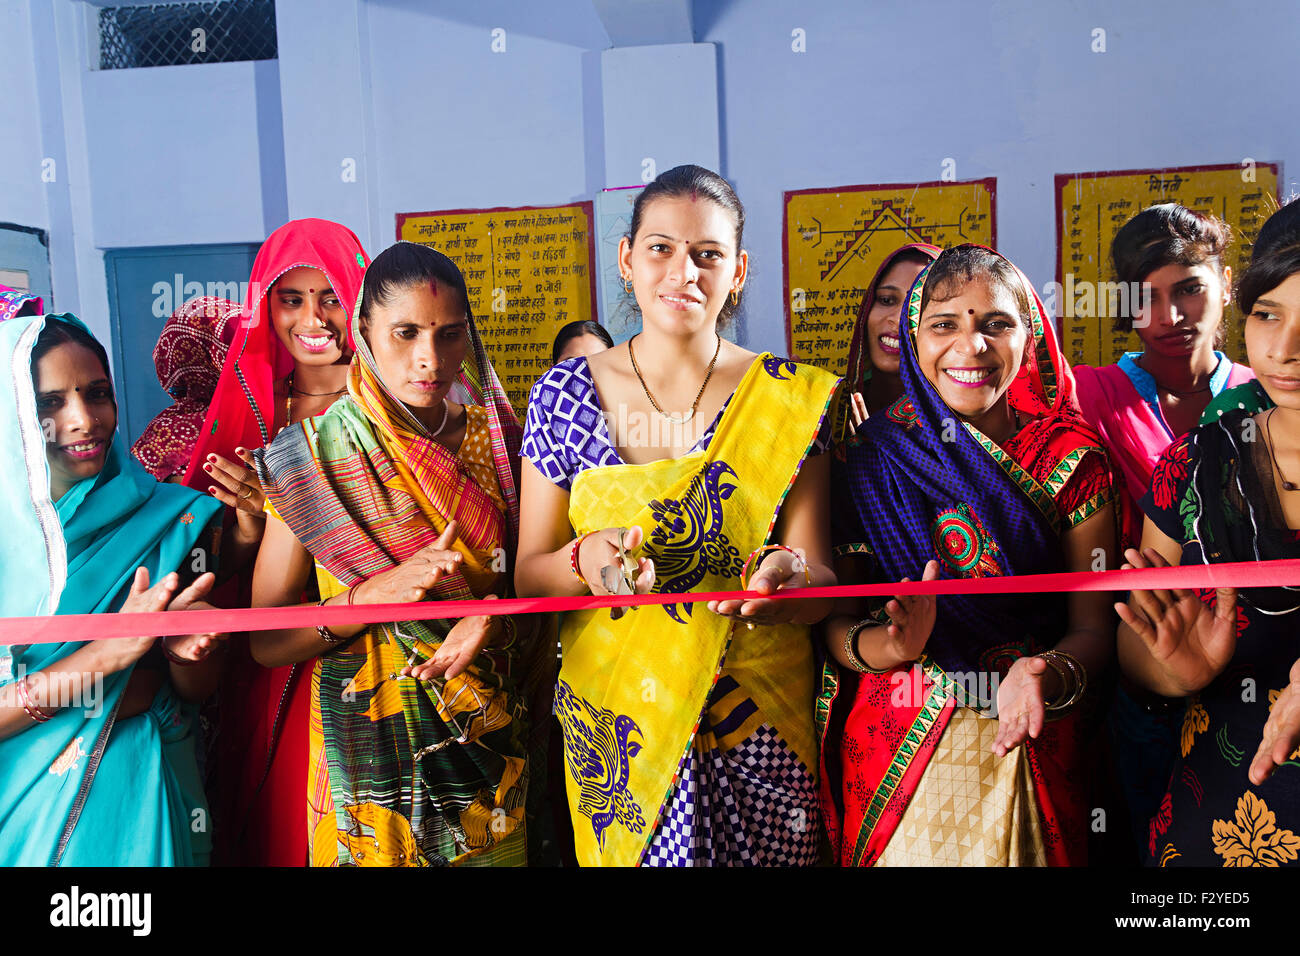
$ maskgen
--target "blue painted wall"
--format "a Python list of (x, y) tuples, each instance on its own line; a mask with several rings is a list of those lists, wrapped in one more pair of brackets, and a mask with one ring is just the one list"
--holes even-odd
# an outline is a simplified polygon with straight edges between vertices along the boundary
[[(1285, 64), (1293, 55), (1300, 32), (1295, 5), (1285, 0), (1244, 4), (1214, 2), (1138, 3), (1113, 0), (1062, 3), (917, 1), (906, 4), (788, 4), (778, 0), (699, 0), (695, 6), (697, 39), (718, 44), (721, 52), (723, 166), (748, 208), (747, 243), (751, 251), (749, 342), (776, 348), (783, 340), (780, 219), (783, 190), (860, 183), (938, 180), (944, 158), (954, 158), (958, 179), (997, 176), (998, 244), (1040, 288), (1056, 273), (1053, 183), (1055, 173), (1241, 161), (1243, 157), (1283, 162), (1288, 191), (1295, 191), (1300, 151), (1300, 88), (1284, 68), (1264, 82), (1265, 64)], [(1091, 53), (1093, 28), (1106, 29), (1106, 53)], [(807, 53), (793, 53), (791, 31), (804, 29)]]

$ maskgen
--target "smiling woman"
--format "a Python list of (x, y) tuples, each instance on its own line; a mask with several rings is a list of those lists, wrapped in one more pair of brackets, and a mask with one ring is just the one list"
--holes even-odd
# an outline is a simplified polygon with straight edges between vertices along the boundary
[[(197, 703), (213, 689), (219, 668), (209, 656), (220, 636), (194, 635), (157, 641), (151, 637), (0, 646), (0, 865), (188, 865), (207, 862), (208, 828), (191, 830), (191, 821), (207, 814), (196, 758)], [(175, 570), (188, 570), (200, 541), (211, 536), (218, 503), (189, 489), (159, 483), (134, 461), (116, 433), (117, 410), (104, 349), (73, 315), (19, 316), (0, 324), (0, 359), (17, 374), (1, 400), (0, 457), (8, 464), (0, 478), (0, 498), (5, 504), (5, 537), (0, 549), (0, 613), (7, 615), (178, 610), (198, 606), (214, 579), (207, 573), (182, 590)]]
[[(227, 507), (227, 529), (224, 540), (228, 566), (241, 574), (229, 602), (246, 605), (250, 574), (265, 528), (263, 491), (252, 468), (252, 450), (263, 447), (286, 425), (319, 415), (345, 393), (351, 345), (348, 322), (368, 259), (356, 235), (338, 223), (317, 219), (292, 220), (272, 233), (258, 252), (234, 333), (184, 477), (185, 483), (216, 498)], [(304, 667), (263, 668), (252, 661), (243, 634), (234, 639), (230, 664), (222, 689), (214, 790), (220, 862), (254, 865), (301, 866), (307, 861), (306, 810), (299, 798), (307, 772), (309, 674)]]
[(851, 341), (845, 386), (841, 394), (835, 423), (841, 431), (855, 430), (871, 414), (882, 410), (898, 398), (902, 389), (899, 367), (898, 321), (907, 294), (920, 271), (942, 251), (939, 247), (926, 243), (915, 243), (903, 246), (887, 255), (874, 276), (860, 305)]
[[(841, 865), (1075, 865), (1085, 860), (1087, 788), (1077, 783), (1089, 750), (1089, 675), (1100, 675), (1113, 649), (1106, 595), (1046, 595), (907, 597), (862, 606), (846, 601), (826, 629), (827, 662), (820, 705), (824, 768), (823, 806), (834, 850)], [(1072, 376), (1030, 283), (1007, 259), (984, 247), (964, 245), (946, 251), (922, 273), (899, 320), (903, 397), (866, 423), (834, 480), (838, 574), (842, 582), (972, 577), (1087, 569), (1095, 554), (1114, 549), (1113, 494), (1109, 464), (1098, 439), (1072, 405)], [(988, 695), (960, 688), (961, 675), (980, 675)]]
[[(525, 513), (516, 583), (522, 595), (542, 595), (755, 590), (763, 594), (834, 583), (827, 538), (827, 409), (838, 380), (818, 369), (723, 342), (716, 329), (738, 307), (749, 258), (742, 245), (744, 210), (728, 182), (699, 166), (680, 166), (662, 173), (636, 200), (629, 233), (620, 241), (619, 267), (643, 314), (642, 332), (622, 346), (561, 362), (543, 375), (530, 393), (523, 467)], [(816, 750), (811, 719), (814, 667), (809, 628), (828, 608), (821, 600), (734, 600), (652, 607), (617, 616), (605, 611), (569, 612), (562, 622), (563, 659), (556, 712), (562, 729), (568, 803), (578, 858), (583, 865), (809, 865), (817, 859)]]
[(101, 472), (117, 423), (117, 405), (109, 376), (106, 352), (100, 343), (76, 325), (52, 321), (32, 351), (32, 361), (39, 370), (36, 404), (45, 435), (52, 498), (57, 501), (76, 483)]

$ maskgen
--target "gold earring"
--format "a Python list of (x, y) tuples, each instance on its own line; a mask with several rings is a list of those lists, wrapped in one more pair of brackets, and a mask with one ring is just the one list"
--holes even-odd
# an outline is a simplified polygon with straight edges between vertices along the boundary
[(738, 306), (739, 296), (739, 287), (732, 289), (731, 296), (731, 300), (733, 307)]
[(626, 295), (632, 295), (632, 290), (631, 286), (630, 277), (626, 276), (623, 276), (623, 283)]

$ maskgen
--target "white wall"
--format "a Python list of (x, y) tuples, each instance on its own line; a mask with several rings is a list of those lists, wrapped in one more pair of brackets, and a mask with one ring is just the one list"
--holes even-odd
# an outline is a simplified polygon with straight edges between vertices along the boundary
[[(257, 71), (269, 73), (272, 101), (278, 103), (277, 63), (266, 61), (85, 72), (83, 82), (91, 189), (94, 200), (93, 231), (96, 247), (107, 248), (259, 241), (267, 235), (262, 213), (261, 139), (258, 134)], [(281, 153), (280, 130), (276, 127), (271, 148)]]
[(0, 221), (48, 229), (48, 217), (41, 180), (41, 132), (39, 115), (32, 105), (36, 102), (36, 78), (31, 29), (26, 3), (8, 0), (0, 4), (0, 37), (5, 38), (0, 63), (0, 133), (3, 137), (3, 147), (0, 151)]

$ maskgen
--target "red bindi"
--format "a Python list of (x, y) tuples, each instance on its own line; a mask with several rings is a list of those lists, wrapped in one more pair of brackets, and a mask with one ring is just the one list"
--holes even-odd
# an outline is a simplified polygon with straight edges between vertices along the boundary
[(968, 309), (968, 314), (973, 316), (976, 312), (972, 309)]
[(314, 294), (314, 288), (309, 288), (309, 294)]

